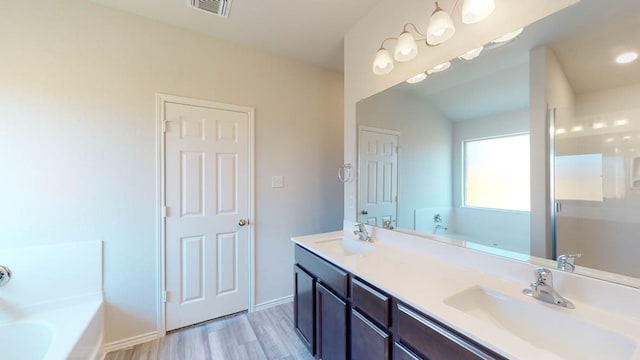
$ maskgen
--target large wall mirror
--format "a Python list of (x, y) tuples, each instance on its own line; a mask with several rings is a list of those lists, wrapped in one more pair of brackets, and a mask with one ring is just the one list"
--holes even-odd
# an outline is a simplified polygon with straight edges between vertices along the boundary
[[(470, 60), (454, 59), (449, 70), (428, 75), (424, 81), (416, 84), (402, 83), (357, 103), (358, 144), (358, 221), (373, 225), (408, 230), (516, 258), (527, 258), (538, 241), (550, 241), (532, 236), (531, 200), (544, 198), (549, 207), (543, 215), (549, 218), (553, 250), (545, 256), (552, 259), (561, 254), (582, 254), (575, 262), (580, 267), (640, 278), (640, 180), (640, 60), (618, 65), (616, 56), (628, 51), (640, 51), (640, 2), (636, 0), (583, 0), (577, 4), (530, 25), (516, 39), (501, 46), (489, 45), (477, 58)], [(546, 144), (547, 164), (530, 163), (532, 144)], [(540, 176), (548, 178), (547, 192), (539, 193), (530, 189), (530, 180)], [(531, 124), (547, 123), (550, 130), (543, 135), (530, 134)], [(546, 92), (546, 99), (535, 99), (534, 84)], [(551, 108), (547, 113), (533, 110), (547, 105)]]

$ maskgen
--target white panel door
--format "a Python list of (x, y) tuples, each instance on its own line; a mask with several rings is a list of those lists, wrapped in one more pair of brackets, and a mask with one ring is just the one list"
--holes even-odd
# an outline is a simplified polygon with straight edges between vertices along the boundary
[(382, 226), (385, 221), (390, 221), (394, 227), (397, 220), (398, 157), (397, 151), (399, 134), (394, 131), (362, 127), (359, 131), (359, 178), (358, 221), (376, 226)]
[(249, 118), (249, 113), (204, 106), (197, 106), (166, 102), (164, 112), (166, 128), (165, 137), (165, 200), (167, 208), (165, 235), (166, 330), (171, 330), (248, 309), (249, 303), (249, 248), (248, 225), (240, 225), (241, 220), (246, 220), (250, 212)]

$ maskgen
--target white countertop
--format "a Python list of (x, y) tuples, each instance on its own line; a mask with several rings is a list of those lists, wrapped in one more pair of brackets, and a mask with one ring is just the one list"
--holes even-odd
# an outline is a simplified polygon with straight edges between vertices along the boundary
[[(446, 304), (445, 299), (475, 286), (480, 286), (533, 305), (547, 308), (549, 313), (548, 328), (556, 326), (553, 314), (560, 312), (567, 316), (619, 334), (635, 344), (635, 351), (629, 359), (640, 360), (640, 290), (633, 288), (605, 282), (552, 269), (555, 290), (575, 304), (576, 309), (566, 309), (525, 296), (521, 292), (533, 279), (534, 266), (524, 262), (507, 259), (415, 236), (377, 228), (367, 228), (374, 239), (373, 249), (369, 252), (346, 256), (318, 245), (320, 241), (342, 237), (356, 239), (351, 231), (340, 231), (292, 238), (296, 243), (376, 286), (402, 301), (413, 306), (481, 344), (511, 359), (562, 359), (562, 357), (545, 349), (534, 341), (530, 342)], [(573, 349), (567, 358), (585, 358), (580, 349)], [(565, 329), (569, 335), (581, 336), (577, 329)], [(345, 228), (352, 228), (353, 224), (345, 221)]]

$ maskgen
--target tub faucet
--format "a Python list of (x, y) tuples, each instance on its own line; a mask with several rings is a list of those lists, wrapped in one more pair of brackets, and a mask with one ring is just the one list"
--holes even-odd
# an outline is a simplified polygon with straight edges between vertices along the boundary
[(395, 229), (394, 228), (394, 226), (392, 224), (392, 220), (385, 220), (383, 223), (383, 228), (391, 230)]
[(583, 255), (579, 253), (575, 254), (565, 254), (558, 256), (557, 261), (557, 268), (561, 270), (570, 271), (574, 271), (575, 269), (575, 262), (576, 258), (579, 258)]
[(369, 235), (364, 224), (359, 223), (355, 225), (358, 229), (359, 230), (353, 231), (354, 235), (357, 235), (359, 240), (369, 242), (373, 242), (373, 240)]
[(444, 225), (442, 217), (439, 213), (435, 213), (433, 219), (435, 225), (433, 233), (435, 234), (438, 230), (442, 230), (446, 231), (449, 229)]
[(548, 269), (540, 267), (535, 270), (533, 275), (537, 277), (536, 281), (530, 284), (530, 288), (526, 288), (523, 290), (523, 294), (530, 296), (539, 300), (554, 304), (563, 307), (571, 309), (575, 309), (574, 304), (557, 293), (553, 287), (553, 279), (551, 271)]
[(11, 279), (12, 274), (11, 270), (8, 267), (0, 265), (0, 287), (5, 286)]

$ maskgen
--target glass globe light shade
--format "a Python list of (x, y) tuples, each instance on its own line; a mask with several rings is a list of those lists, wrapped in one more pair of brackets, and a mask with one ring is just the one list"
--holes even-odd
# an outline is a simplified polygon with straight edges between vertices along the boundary
[(373, 64), (373, 70), (374, 74), (379, 75), (384, 75), (390, 73), (393, 69), (394, 65), (393, 64), (393, 60), (390, 55), (389, 51), (384, 48), (380, 48), (376, 54)]
[(427, 72), (430, 74), (440, 72), (446, 70), (451, 66), (451, 62), (447, 61), (447, 62), (442, 63), (435, 66)]
[(465, 0), (462, 7), (462, 22), (465, 24), (471, 24), (479, 22), (485, 19), (492, 14), (495, 9), (495, 4), (494, 0)]
[(482, 46), (479, 47), (474, 49), (472, 49), (463, 54), (459, 56), (460, 59), (469, 60), (471, 60), (479, 56), (482, 51), (485, 48)]
[(423, 81), (425, 78), (426, 80), (427, 75), (426, 73), (422, 72), (406, 80), (406, 82), (410, 84), (414, 84)]
[(442, 43), (450, 39), (455, 33), (455, 28), (450, 16), (436, 4), (436, 9), (431, 16), (427, 30), (427, 41), (429, 45), (437, 45)]
[(523, 32), (524, 28), (520, 28), (516, 30), (508, 33), (507, 33), (492, 41), (492, 43), (505, 43), (515, 38)]
[(417, 56), (418, 50), (417, 45), (413, 36), (409, 32), (405, 31), (398, 38), (394, 52), (394, 59), (400, 62), (404, 62), (412, 60)]

